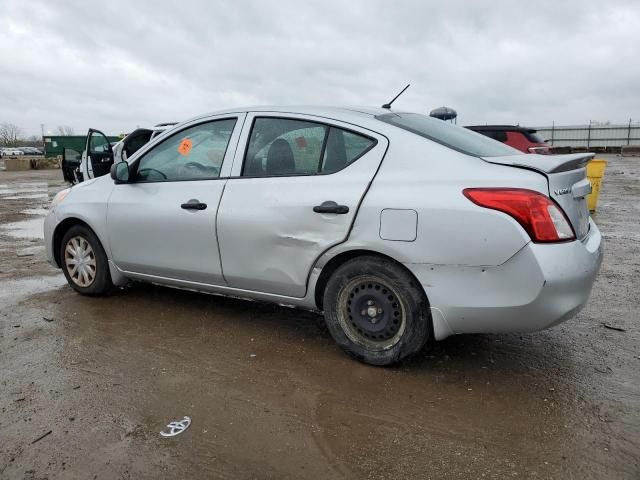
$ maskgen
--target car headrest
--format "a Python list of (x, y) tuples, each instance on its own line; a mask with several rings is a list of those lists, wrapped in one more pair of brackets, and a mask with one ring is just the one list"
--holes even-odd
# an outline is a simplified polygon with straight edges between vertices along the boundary
[(292, 150), (288, 142), (283, 139), (278, 139), (273, 142), (268, 151), (266, 165), (266, 173), (269, 175), (282, 175), (291, 173), (295, 173), (296, 166)]

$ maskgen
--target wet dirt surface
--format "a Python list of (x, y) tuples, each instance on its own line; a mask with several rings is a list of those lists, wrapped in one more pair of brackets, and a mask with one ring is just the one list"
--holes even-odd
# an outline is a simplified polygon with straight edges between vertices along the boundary
[[(72, 292), (61, 273), (46, 263), (39, 227), (48, 201), (63, 186), (60, 171), (0, 172), (0, 479), (275, 478), (632, 478), (640, 476), (640, 158), (610, 157), (596, 221), (605, 236), (605, 260), (588, 306), (575, 318), (548, 331), (523, 335), (470, 335), (447, 339), (397, 368), (383, 369), (358, 364), (339, 352), (311, 312), (139, 284), (108, 298), (84, 298)], [(162, 438), (159, 434), (168, 421), (190, 415), (193, 425), (177, 438)], [(624, 331), (604, 328), (603, 323)]]

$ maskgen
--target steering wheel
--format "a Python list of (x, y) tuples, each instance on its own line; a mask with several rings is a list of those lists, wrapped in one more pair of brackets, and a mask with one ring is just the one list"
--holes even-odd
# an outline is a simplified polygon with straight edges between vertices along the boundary
[(192, 161), (184, 164), (180, 167), (186, 176), (187, 175), (194, 174), (198, 176), (209, 177), (215, 176), (219, 175), (220, 167), (210, 166), (206, 166), (201, 164), (197, 162)]
[(200, 170), (207, 170), (207, 167), (197, 162), (191, 161), (192, 162), (188, 162), (182, 165), (183, 168), (196, 168)]
[(169, 177), (161, 171), (160, 171), (154, 168), (144, 168), (137, 171), (138, 175), (140, 175), (147, 176), (142, 172), (154, 172), (158, 174), (163, 178), (161, 179), (166, 179)]

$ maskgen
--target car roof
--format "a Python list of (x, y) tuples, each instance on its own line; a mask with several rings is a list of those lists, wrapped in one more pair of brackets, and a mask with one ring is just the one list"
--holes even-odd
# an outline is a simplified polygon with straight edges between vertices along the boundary
[[(359, 119), (372, 119), (374, 116), (392, 112), (392, 110), (384, 109), (380, 107), (320, 106), (307, 105), (267, 106), (249, 106), (220, 110), (206, 113), (192, 118), (180, 123), (186, 123), (195, 120), (208, 117), (233, 113), (250, 112), (264, 112), (290, 114), (294, 114), (311, 115), (347, 121)], [(395, 110), (394, 113), (400, 113)]]
[[(329, 120), (335, 120), (350, 124), (383, 134), (392, 127), (375, 119), (375, 116), (392, 113), (407, 113), (400, 111), (368, 106), (332, 106), (294, 105), (278, 106), (262, 105), (260, 106), (245, 106), (209, 112), (185, 120), (170, 129), (179, 128), (184, 125), (206, 119), (215, 116), (219, 116), (227, 114), (254, 113), (282, 113), (283, 116), (290, 115), (307, 115), (325, 118)], [(396, 126), (390, 129), (396, 130)]]
[(287, 113), (316, 114), (320, 113), (329, 114), (336, 114), (352, 112), (372, 116), (390, 111), (379, 107), (353, 106), (332, 106), (310, 105), (262, 105), (260, 106), (247, 106), (211, 112), (210, 115), (222, 114), (230, 112), (289, 112)]

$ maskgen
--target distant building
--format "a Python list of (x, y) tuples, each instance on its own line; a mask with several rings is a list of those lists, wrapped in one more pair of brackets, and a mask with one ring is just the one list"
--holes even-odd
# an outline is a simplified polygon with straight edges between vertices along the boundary
[[(58, 155), (63, 155), (64, 148), (74, 150), (79, 153), (81, 153), (85, 150), (86, 140), (87, 139), (86, 135), (78, 136), (44, 136), (45, 157), (55, 157)], [(118, 142), (122, 138), (115, 136), (109, 136), (108, 138), (110, 142)]]

